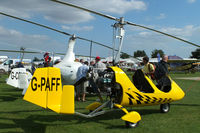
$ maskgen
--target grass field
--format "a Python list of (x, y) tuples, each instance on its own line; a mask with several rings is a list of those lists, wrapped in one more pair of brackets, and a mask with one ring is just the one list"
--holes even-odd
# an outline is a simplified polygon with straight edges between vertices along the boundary
[[(6, 75), (1, 75), (0, 80), (0, 133), (93, 133), (91, 132), (100, 133), (107, 133), (105, 132), (114, 133), (118, 132), (121, 133), (132, 133), (130, 132), (139, 133), (194, 133), (200, 133), (200, 81), (184, 80), (179, 80), (174, 78), (178, 77), (195, 76), (195, 77), (200, 76), (200, 73), (196, 73), (194, 74), (171, 74), (171, 76), (182, 88), (186, 92), (186, 96), (182, 100), (175, 102), (171, 103), (171, 108), (170, 112), (165, 114), (161, 114), (159, 110), (159, 106), (138, 107), (134, 108), (128, 108), (128, 110), (134, 110), (140, 113), (142, 117), (142, 119), (138, 127), (133, 129), (129, 129), (125, 128), (124, 123), (120, 118), (124, 113), (118, 110), (113, 112), (108, 113), (94, 118), (88, 119), (73, 115), (67, 115), (57, 114), (49, 110), (46, 110), (42, 108), (27, 102), (22, 99), (21, 90), (12, 87), (5, 84)], [(83, 108), (97, 98), (92, 96), (87, 96), (87, 102), (76, 102), (76, 109), (83, 112), (88, 112)]]

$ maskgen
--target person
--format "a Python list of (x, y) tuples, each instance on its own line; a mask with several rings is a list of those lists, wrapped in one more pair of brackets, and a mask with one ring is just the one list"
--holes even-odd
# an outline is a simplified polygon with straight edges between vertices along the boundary
[(106, 65), (105, 64), (101, 62), (101, 59), (98, 55), (95, 59), (95, 63), (93, 69), (94, 67), (93, 74), (94, 72), (93, 77), (90, 81), (91, 86), (92, 84), (92, 88), (94, 88), (94, 90), (97, 94), (101, 102), (103, 102), (103, 99), (100, 93), (100, 87), (101, 87), (99, 83), (99, 77), (101, 77), (101, 74), (102, 76), (104, 70), (106, 69)]
[(96, 64), (95, 63), (94, 61), (90, 61), (90, 67), (92, 67)]
[(94, 67), (99, 76), (100, 76), (102, 72), (106, 69), (106, 65), (102, 62), (101, 63), (101, 59), (98, 55), (95, 59), (95, 62)]
[(144, 58), (143, 56), (143, 61), (144, 67), (141, 69), (136, 70), (133, 76), (132, 77), (133, 84), (137, 87), (136, 88), (142, 92), (147, 93), (153, 93), (154, 90), (152, 88), (147, 80), (146, 80), (145, 76), (146, 74), (149, 78), (153, 79), (153, 75), (155, 71), (155, 66), (154, 68), (153, 64), (149, 63), (149, 59), (146, 55)]
[(51, 57), (50, 57), (48, 52), (47, 51), (44, 55), (44, 67), (49, 67), (51, 61)]
[[(78, 68), (77, 77), (77, 81), (74, 86), (77, 88), (77, 99), (78, 101), (82, 100), (84, 103), (86, 100), (85, 98), (86, 94), (86, 87), (88, 86), (88, 82), (86, 77), (89, 69), (88, 64), (88, 63), (86, 60), (83, 65)], [(80, 95), (82, 92), (82, 98), (81, 100)]]
[(154, 74), (158, 84), (158, 88), (159, 86), (160, 90), (164, 90), (165, 86), (170, 86), (171, 82), (170, 84), (170, 81), (168, 77), (168, 73), (169, 75), (167, 60), (168, 62), (168, 57), (167, 55), (163, 55), (162, 59), (158, 64), (156, 67), (155, 73)]
[(36, 69), (35, 65), (36, 64), (32, 63), (31, 70), (31, 74), (33, 75)]
[(143, 56), (143, 60), (144, 66), (142, 70), (144, 73), (144, 74), (148, 76), (149, 78), (154, 79), (153, 74), (154, 76), (155, 69), (154, 65), (150, 63), (149, 64), (149, 59), (146, 55), (144, 58)]
[(84, 64), (84, 60), (82, 59), (80, 59), (80, 63), (83, 64)]
[(24, 66), (22, 62), (20, 62), (17, 64), (17, 68), (24, 68)]
[(78, 60), (76, 57), (75, 62), (79, 62), (79, 58)]

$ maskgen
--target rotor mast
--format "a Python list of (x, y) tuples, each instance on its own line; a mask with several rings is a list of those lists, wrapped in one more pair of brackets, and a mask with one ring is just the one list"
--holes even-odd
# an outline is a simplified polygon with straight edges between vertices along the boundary
[[(113, 65), (115, 65), (119, 63), (120, 59), (120, 54), (122, 49), (123, 41), (125, 33), (124, 26), (125, 24), (124, 19), (125, 18), (121, 17), (119, 22), (115, 23), (113, 26), (114, 30), (115, 29), (113, 33)], [(115, 42), (118, 41), (119, 45), (118, 43), (118, 48), (116, 56), (115, 55)]]

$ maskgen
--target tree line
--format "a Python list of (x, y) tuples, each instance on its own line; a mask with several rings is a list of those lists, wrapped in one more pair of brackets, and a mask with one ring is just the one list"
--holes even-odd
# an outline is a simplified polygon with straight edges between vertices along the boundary
[[(160, 58), (161, 57), (165, 54), (163, 50), (159, 49), (154, 49), (151, 53), (151, 58), (157, 58), (158, 53), (160, 54)], [(147, 56), (146, 52), (143, 50), (138, 50), (134, 52), (133, 55), (134, 58)], [(197, 49), (191, 52), (191, 54), (190, 58), (193, 58), (200, 59), (200, 48), (197, 48)], [(126, 53), (123, 53), (119, 56), (123, 59), (125, 59), (130, 57), (131, 56)], [(33, 61), (43, 61), (43, 59), (40, 59), (36, 57), (34, 57)]]
[[(154, 49), (151, 53), (151, 58), (157, 58), (159, 52), (160, 57), (161, 57), (165, 54), (163, 50), (159, 49)], [(147, 56), (146, 52), (143, 50), (138, 50), (134, 52), (133, 55), (134, 58), (138, 57), (142, 57)], [(191, 52), (191, 54), (190, 58), (195, 58), (200, 59), (200, 48), (195, 49), (197, 50)], [(122, 53), (120, 57), (123, 59), (131, 57), (127, 54), (125, 53)]]

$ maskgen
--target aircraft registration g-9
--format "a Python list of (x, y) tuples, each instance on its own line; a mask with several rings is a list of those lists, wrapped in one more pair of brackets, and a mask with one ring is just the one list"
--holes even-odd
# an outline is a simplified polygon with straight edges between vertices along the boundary
[(169, 111), (171, 102), (179, 100), (183, 98), (185, 94), (179, 86), (169, 77), (170, 85), (165, 87), (162, 91), (158, 88), (156, 86), (141, 70), (138, 70), (136, 75), (133, 76), (133, 83), (129, 78), (124, 71), (119, 68), (114, 66), (109, 68), (105, 70), (101, 81), (103, 86), (102, 91), (106, 92), (107, 96), (109, 99), (103, 103), (95, 102), (91, 104), (86, 107), (90, 112), (89, 114), (83, 114), (75, 111), (74, 92), (74, 85), (62, 85), (61, 74), (60, 69), (52, 67), (43, 68), (39, 68), (36, 70), (30, 83), (27, 92), (25, 93), (24, 100), (25, 100), (40, 106), (44, 108), (48, 108), (58, 113), (67, 114), (74, 114), (89, 118), (106, 113), (109, 109), (114, 110), (118, 107), (120, 109), (126, 114), (120, 118), (124, 120), (127, 127), (136, 127), (141, 119), (141, 117), (139, 113), (135, 111), (128, 112), (124, 107), (126, 106), (130, 107), (139, 106), (160, 105), (161, 112), (165, 113)]

